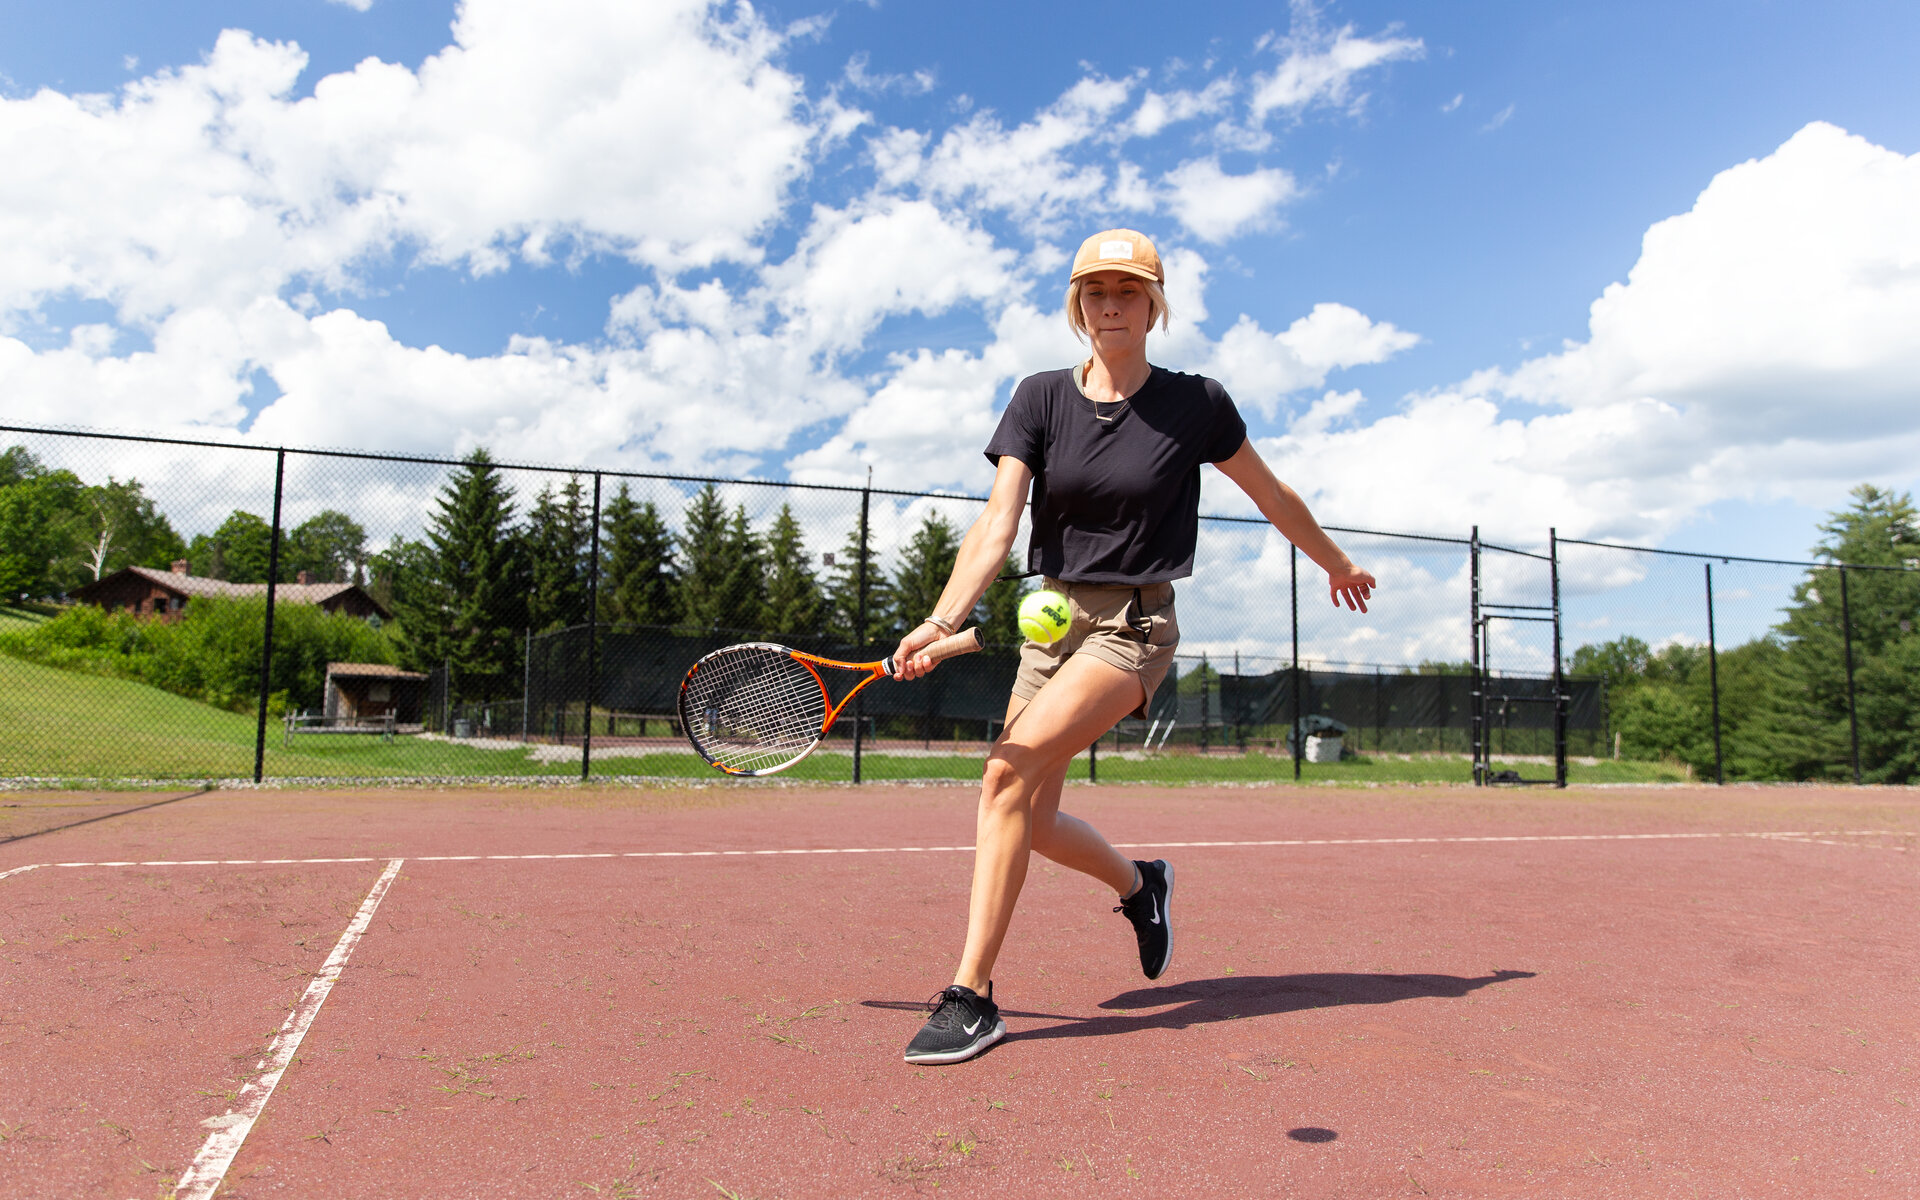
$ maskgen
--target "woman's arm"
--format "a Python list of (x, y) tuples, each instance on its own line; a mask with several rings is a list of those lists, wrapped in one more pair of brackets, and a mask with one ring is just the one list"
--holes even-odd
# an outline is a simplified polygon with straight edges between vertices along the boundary
[[(985, 510), (968, 531), (957, 555), (956, 563), (933, 614), (946, 620), (955, 631), (962, 629), (982, 595), (1000, 573), (1017, 534), (1020, 518), (1026, 505), (1032, 479), (1031, 469), (1009, 454), (999, 459), (995, 481)], [(917, 652), (948, 633), (931, 623), (922, 623), (902, 637), (894, 654), (898, 679), (909, 680), (930, 671), (935, 664)]]
[(1367, 612), (1366, 602), (1376, 584), (1372, 575), (1356, 566), (1319, 525), (1299, 496), (1273, 474), (1248, 438), (1231, 458), (1215, 465), (1253, 500), (1260, 511), (1285, 537), (1328, 573), (1333, 604), (1337, 607), (1344, 598), (1349, 608)]

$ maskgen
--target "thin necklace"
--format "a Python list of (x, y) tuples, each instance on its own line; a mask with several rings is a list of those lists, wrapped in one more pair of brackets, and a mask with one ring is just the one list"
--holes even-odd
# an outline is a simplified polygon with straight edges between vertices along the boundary
[[(1095, 400), (1086, 393), (1085, 382), (1091, 363), (1089, 362), (1081, 366), (1079, 385), (1083, 395), (1092, 406), (1095, 419), (1103, 423), (1111, 424), (1122, 412), (1130, 400), (1130, 396), (1123, 396), (1114, 401), (1106, 402)], [(1111, 415), (1102, 415), (1101, 408), (1104, 403), (1111, 406)]]

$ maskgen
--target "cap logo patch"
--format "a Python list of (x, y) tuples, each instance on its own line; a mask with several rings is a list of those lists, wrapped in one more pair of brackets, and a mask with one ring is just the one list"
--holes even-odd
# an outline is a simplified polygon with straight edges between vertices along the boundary
[(1134, 257), (1134, 245), (1128, 240), (1111, 240), (1100, 242), (1098, 249), (1098, 255), (1100, 259), (1123, 259), (1131, 261)]

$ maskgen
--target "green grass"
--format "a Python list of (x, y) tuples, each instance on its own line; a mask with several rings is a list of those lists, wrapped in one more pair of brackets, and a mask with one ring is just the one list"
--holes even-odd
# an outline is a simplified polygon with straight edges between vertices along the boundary
[[(185, 699), (136, 682), (62, 670), (0, 656), (0, 777), (83, 779), (166, 779), (251, 778), (257, 719)], [(268, 728), (266, 775), (279, 778), (485, 776), (577, 778), (578, 758), (542, 763), (522, 748), (489, 749), (405, 736), (389, 744), (371, 736), (306, 735), (286, 747), (277, 722)], [(1124, 758), (1103, 746), (1099, 764), (1100, 782), (1227, 783), (1287, 782), (1293, 778), (1290, 758), (1264, 753), (1194, 755), (1175, 752), (1144, 759)], [(1470, 783), (1470, 764), (1457, 756), (1358, 757), (1338, 764), (1303, 764), (1302, 780), (1311, 783)], [(975, 780), (981, 774), (981, 758), (971, 755), (911, 756), (867, 753), (861, 765), (865, 780)], [(594, 758), (594, 775), (713, 779), (719, 774), (690, 752), (633, 755), (601, 753)], [(1668, 764), (1602, 761), (1592, 766), (1570, 765), (1571, 782), (1664, 782), (1684, 779), (1683, 769)], [(781, 774), (791, 780), (844, 781), (851, 778), (851, 754), (836, 744)], [(1546, 764), (1513, 764), (1528, 778), (1549, 774)], [(1087, 759), (1076, 759), (1069, 777), (1087, 779)]]
[(37, 605), (26, 607), (10, 605), (0, 605), (0, 630), (15, 630), (22, 629), (44, 622), (55, 610), (51, 606)]
[[(253, 770), (257, 717), (225, 711), (134, 682), (60, 670), (0, 656), (0, 777), (95, 779), (251, 778)], [(524, 753), (483, 750), (418, 739), (400, 739), (390, 744), (373, 737), (308, 736), (283, 749), (280, 727), (269, 725), (266, 770), (272, 776), (577, 775), (578, 765), (532, 763)]]

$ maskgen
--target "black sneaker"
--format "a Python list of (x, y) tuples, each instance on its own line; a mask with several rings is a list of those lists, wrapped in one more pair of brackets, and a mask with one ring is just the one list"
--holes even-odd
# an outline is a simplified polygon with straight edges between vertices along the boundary
[(942, 1064), (961, 1062), (977, 1055), (1005, 1036), (1006, 1026), (992, 997), (992, 985), (989, 981), (987, 995), (983, 997), (967, 987), (952, 984), (929, 1001), (930, 1015), (926, 1024), (907, 1046), (904, 1057), (909, 1063)]
[(1164, 859), (1151, 862), (1135, 862), (1142, 884), (1132, 896), (1124, 899), (1113, 911), (1124, 913), (1133, 925), (1136, 934), (1142, 971), (1149, 980), (1159, 978), (1170, 962), (1173, 944), (1169, 908), (1174, 876), (1173, 868)]

